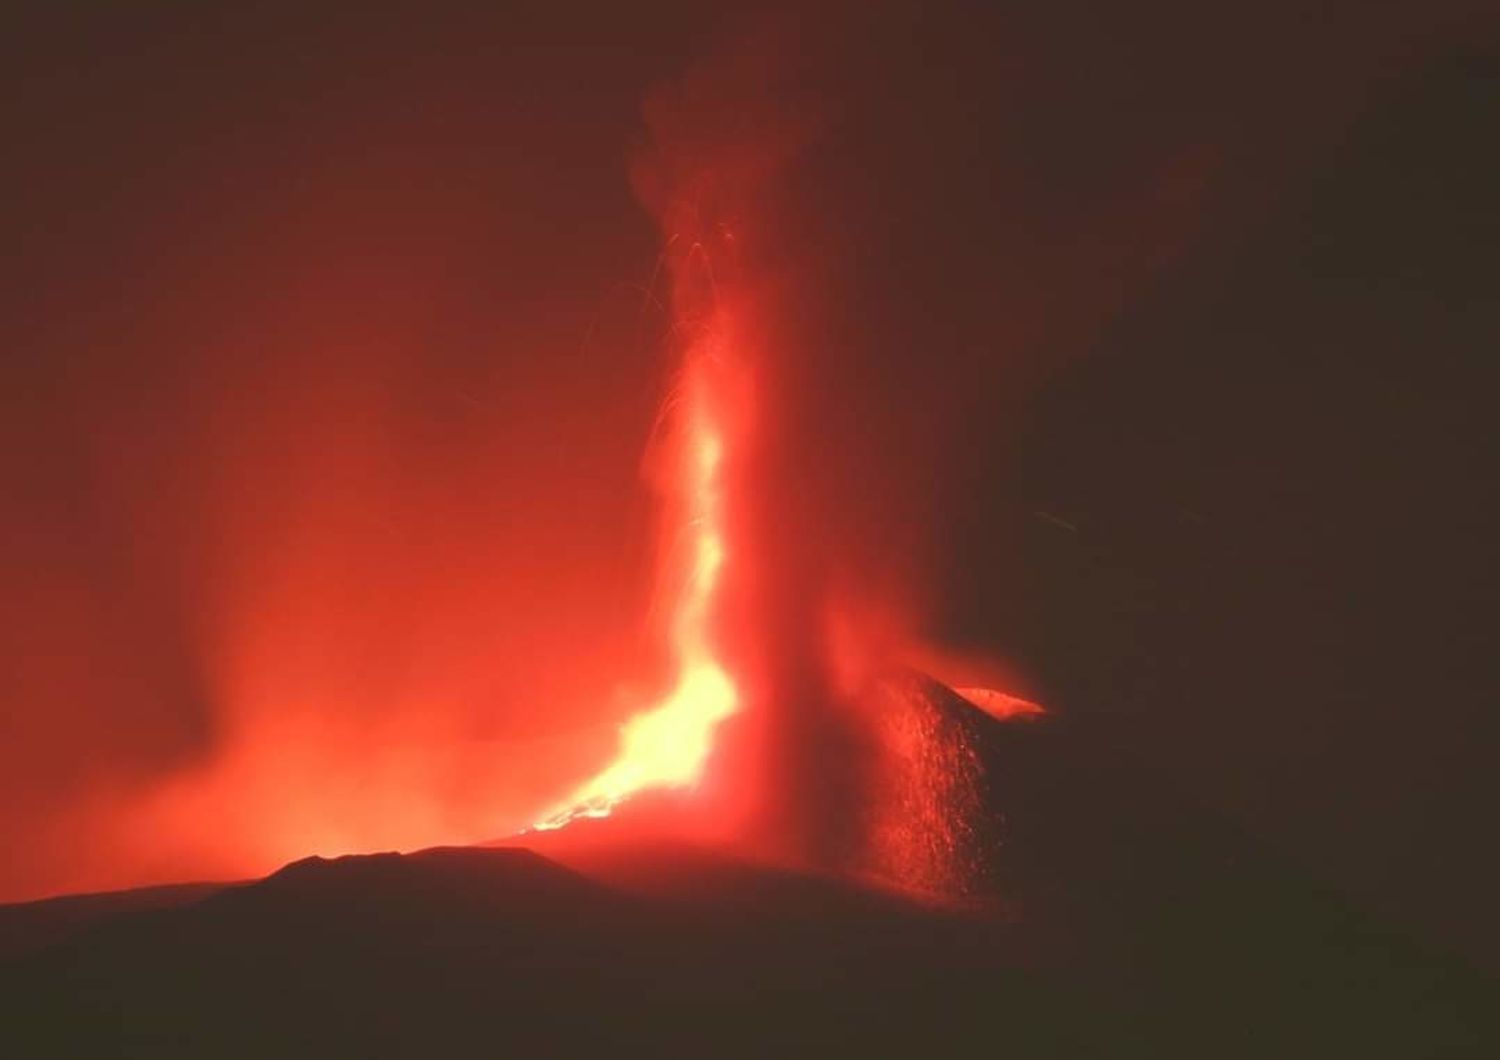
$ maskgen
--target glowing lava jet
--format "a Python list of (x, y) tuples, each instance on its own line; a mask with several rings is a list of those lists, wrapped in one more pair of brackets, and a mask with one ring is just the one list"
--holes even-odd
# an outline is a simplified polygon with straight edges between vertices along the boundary
[(618, 804), (635, 793), (654, 788), (685, 788), (697, 782), (710, 752), (714, 731), (721, 721), (736, 711), (740, 700), (731, 677), (715, 655), (708, 629), (725, 559), (723, 476), (726, 432), (717, 382), (725, 368), (726, 342), (722, 313), (715, 312), (685, 355), (681, 382), (676, 395), (680, 437), (675, 452), (674, 485), (670, 493), (684, 557), (683, 580), (669, 629), (676, 674), (675, 686), (659, 705), (626, 721), (620, 732), (620, 750), (614, 761), (533, 826), (541, 831), (559, 828), (580, 817), (607, 817)]

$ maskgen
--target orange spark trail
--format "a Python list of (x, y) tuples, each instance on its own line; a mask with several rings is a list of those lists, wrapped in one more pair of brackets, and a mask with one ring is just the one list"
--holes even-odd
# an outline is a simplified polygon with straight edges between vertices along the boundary
[(723, 426), (717, 414), (712, 383), (715, 366), (721, 361), (718, 330), (712, 326), (686, 353), (681, 391), (682, 441), (677, 453), (682, 530), (687, 546), (685, 580), (673, 616), (670, 634), (677, 675), (674, 688), (659, 705), (630, 719), (621, 727), (619, 752), (615, 760), (532, 827), (539, 830), (554, 830), (582, 817), (604, 817), (630, 795), (650, 788), (691, 786), (699, 779), (718, 723), (735, 712), (739, 701), (733, 681), (714, 655), (708, 630), (725, 555), (722, 470), (725, 445)]

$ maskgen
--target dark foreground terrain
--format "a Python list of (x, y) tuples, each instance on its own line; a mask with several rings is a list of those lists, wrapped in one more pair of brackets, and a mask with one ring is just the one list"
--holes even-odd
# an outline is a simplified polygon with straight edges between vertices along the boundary
[(695, 847), (657, 842), (570, 865), (521, 848), (457, 848), (297, 862), (257, 882), (155, 889), (0, 907), (0, 1056), (443, 1056), (474, 1055), (776, 1056), (1427, 1057), (1496, 1055), (1493, 982), (1373, 921), (1095, 749), (1087, 750), (1060, 725), (979, 723), (935, 686), (902, 692), (958, 719), (985, 767), (983, 798), (1002, 829), (985, 873), (1005, 903), (965, 911), (917, 903), (841, 880), (762, 867)]

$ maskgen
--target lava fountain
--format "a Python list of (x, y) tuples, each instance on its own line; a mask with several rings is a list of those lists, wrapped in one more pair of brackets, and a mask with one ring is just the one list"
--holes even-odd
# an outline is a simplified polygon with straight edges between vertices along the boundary
[[(679, 331), (697, 331), (684, 353), (679, 383), (666, 406), (678, 429), (666, 486), (669, 530), (680, 569), (668, 572), (678, 584), (671, 612), (669, 640), (676, 676), (672, 689), (657, 705), (630, 718), (620, 729), (619, 750), (614, 760), (533, 825), (536, 830), (558, 829), (576, 819), (605, 817), (630, 796), (650, 789), (690, 787), (699, 780), (711, 750), (715, 728), (738, 709), (740, 696), (713, 643), (712, 621), (726, 557), (724, 468), (728, 435), (725, 377), (732, 368), (730, 330), (724, 309), (716, 305), (694, 328), (679, 320)], [(701, 247), (693, 245), (688, 260), (700, 255)]]
[(857, 471), (862, 464), (821, 451), (807, 425), (825, 414), (816, 375), (802, 369), (812, 340), (797, 324), (805, 296), (800, 244), (779, 236), (778, 203), (790, 178), (784, 173), (814, 128), (759, 109), (759, 81), (740, 86), (732, 78), (647, 106), (656, 148), (631, 172), (637, 193), (667, 234), (663, 263), (670, 278), (669, 334), (680, 353), (676, 380), (663, 407), (658, 485), (665, 505), (664, 637), (670, 669), (665, 694), (621, 725), (614, 759), (535, 820), (529, 832), (552, 832), (587, 818), (608, 818), (644, 792), (697, 790), (705, 816), (668, 812), (673, 827), (732, 841), (740, 853), (867, 878), (930, 894), (968, 896), (985, 883), (996, 840), (983, 755), (986, 723), (1039, 713), (1035, 705), (991, 688), (988, 674), (915, 659), (917, 619), (898, 592), (892, 602), (849, 589), (847, 574), (865, 560), (842, 555), (839, 469)]

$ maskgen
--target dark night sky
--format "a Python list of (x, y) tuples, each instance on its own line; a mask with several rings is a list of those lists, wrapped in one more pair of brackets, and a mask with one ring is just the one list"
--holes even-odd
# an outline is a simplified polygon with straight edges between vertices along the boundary
[[(1500, 952), (1484, 812), (1492, 711), (1489, 367), (1500, 333), (1494, 278), (1500, 77), (1493, 27), (1459, 4), (1261, 5), (1238, 13), (1161, 0), (1140, 5), (1038, 3), (781, 19), (752, 34), (727, 14), (649, 3), (606, 14), (554, 5), (438, 5), (209, 15), (194, 5), (15, 9), (5, 17), (4, 330), (0, 825), (9, 858), (0, 897), (226, 871), (301, 852), (283, 822), (430, 804), (397, 825), (305, 834), (312, 843), (456, 839), (518, 818), (575, 776), (622, 709), (609, 693), (635, 651), (650, 575), (651, 515), (638, 464), (668, 367), (639, 309), (659, 240), (627, 177), (647, 93), (690, 72), (675, 149), (706, 152), (796, 126), (796, 150), (741, 194), (754, 267), (771, 279), (764, 323), (780, 472), (769, 483), (803, 571), (917, 608), (936, 641), (1007, 657), (1042, 701), (1096, 725), (1337, 887), (1487, 961)], [(143, 791), (206, 762), (224, 774), (159, 855), (128, 820)]]

